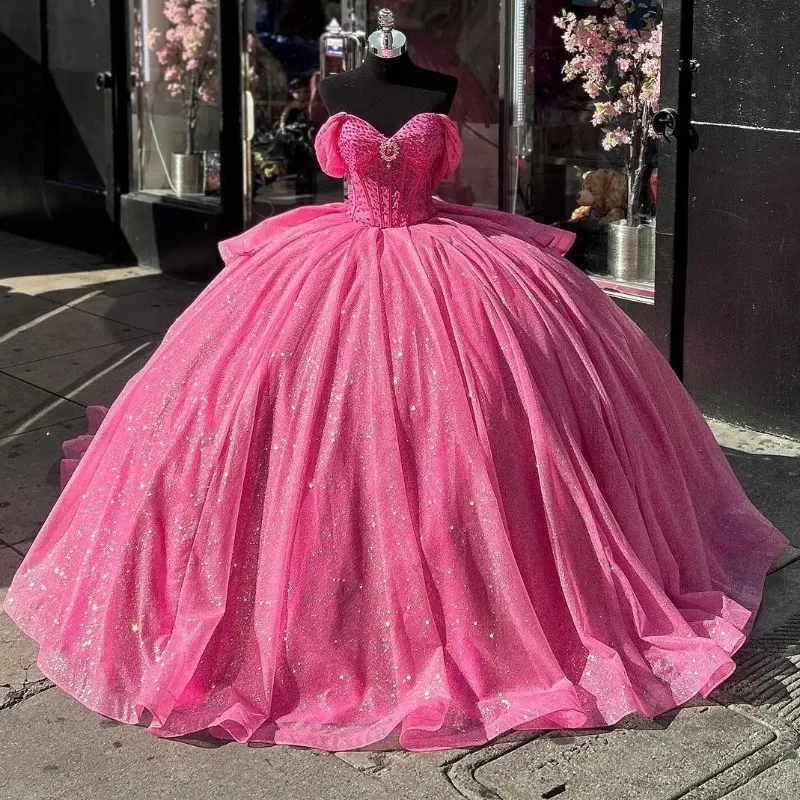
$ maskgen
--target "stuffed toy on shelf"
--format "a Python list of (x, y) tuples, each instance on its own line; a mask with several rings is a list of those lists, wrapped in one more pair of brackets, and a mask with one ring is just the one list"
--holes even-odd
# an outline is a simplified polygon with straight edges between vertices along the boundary
[(625, 177), (616, 171), (608, 169), (600, 169), (590, 171), (584, 174), (582, 186), (576, 197), (579, 206), (572, 214), (569, 222), (575, 222), (583, 220), (592, 221), (605, 225), (625, 218), (627, 193)]

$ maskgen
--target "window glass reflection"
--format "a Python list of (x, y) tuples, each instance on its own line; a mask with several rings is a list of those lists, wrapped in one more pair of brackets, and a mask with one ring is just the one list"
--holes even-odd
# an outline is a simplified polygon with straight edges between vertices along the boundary
[(133, 89), (133, 103), (134, 185), (137, 190), (197, 202), (215, 202), (219, 189), (219, 65), (218, 0), (132, 0), (130, 12)]
[(655, 216), (657, 193), (657, 147), (650, 123), (659, 103), (661, 39), (661, 0), (527, 0), (524, 65), (526, 93), (525, 125), (517, 141), (515, 210), (544, 222), (569, 228), (578, 235), (570, 258), (607, 288), (649, 300), (653, 297), (655, 257)]

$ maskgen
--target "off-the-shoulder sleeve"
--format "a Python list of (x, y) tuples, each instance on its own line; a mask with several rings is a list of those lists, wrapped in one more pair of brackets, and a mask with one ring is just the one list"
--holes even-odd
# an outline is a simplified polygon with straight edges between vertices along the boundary
[(335, 178), (342, 178), (346, 172), (346, 165), (340, 154), (338, 143), (339, 135), (342, 126), (347, 116), (345, 112), (340, 112), (329, 117), (316, 134), (314, 145), (318, 161), (322, 170), (328, 175)]
[(446, 115), (437, 115), (441, 122), (444, 136), (444, 143), (441, 157), (437, 165), (434, 185), (440, 181), (452, 175), (459, 165), (463, 152), (463, 144), (456, 123)]

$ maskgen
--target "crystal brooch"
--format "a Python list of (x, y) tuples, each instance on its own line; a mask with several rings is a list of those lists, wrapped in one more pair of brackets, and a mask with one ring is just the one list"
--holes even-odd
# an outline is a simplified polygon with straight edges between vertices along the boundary
[(380, 145), (380, 155), (383, 160), (388, 163), (396, 159), (399, 154), (399, 146), (391, 139), (387, 139)]

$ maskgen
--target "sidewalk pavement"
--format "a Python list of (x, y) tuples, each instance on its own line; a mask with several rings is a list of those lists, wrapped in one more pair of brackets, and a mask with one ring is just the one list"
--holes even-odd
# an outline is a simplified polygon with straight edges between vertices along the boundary
[[(0, 800), (203, 800), (265, 798), (269, 800), (390, 798), (496, 800), (666, 800), (672, 798), (751, 800), (789, 800), (800, 795), (800, 552), (792, 549), (770, 576), (752, 640), (737, 654), (738, 672), (714, 697), (651, 721), (633, 719), (612, 730), (515, 736), (478, 749), (416, 754), (397, 752), (328, 753), (283, 747), (253, 748), (232, 744), (211, 748), (155, 739), (140, 729), (123, 726), (90, 713), (44, 679), (35, 667), (35, 648), (4, 616), (0, 617)], [(108, 404), (149, 356), (172, 321), (203, 287), (168, 277), (146, 267), (109, 267), (82, 253), (0, 234), (0, 598), (57, 495), (59, 442), (83, 431), (86, 404)], [(800, 443), (711, 421), (715, 433), (754, 503), (800, 548)]]

